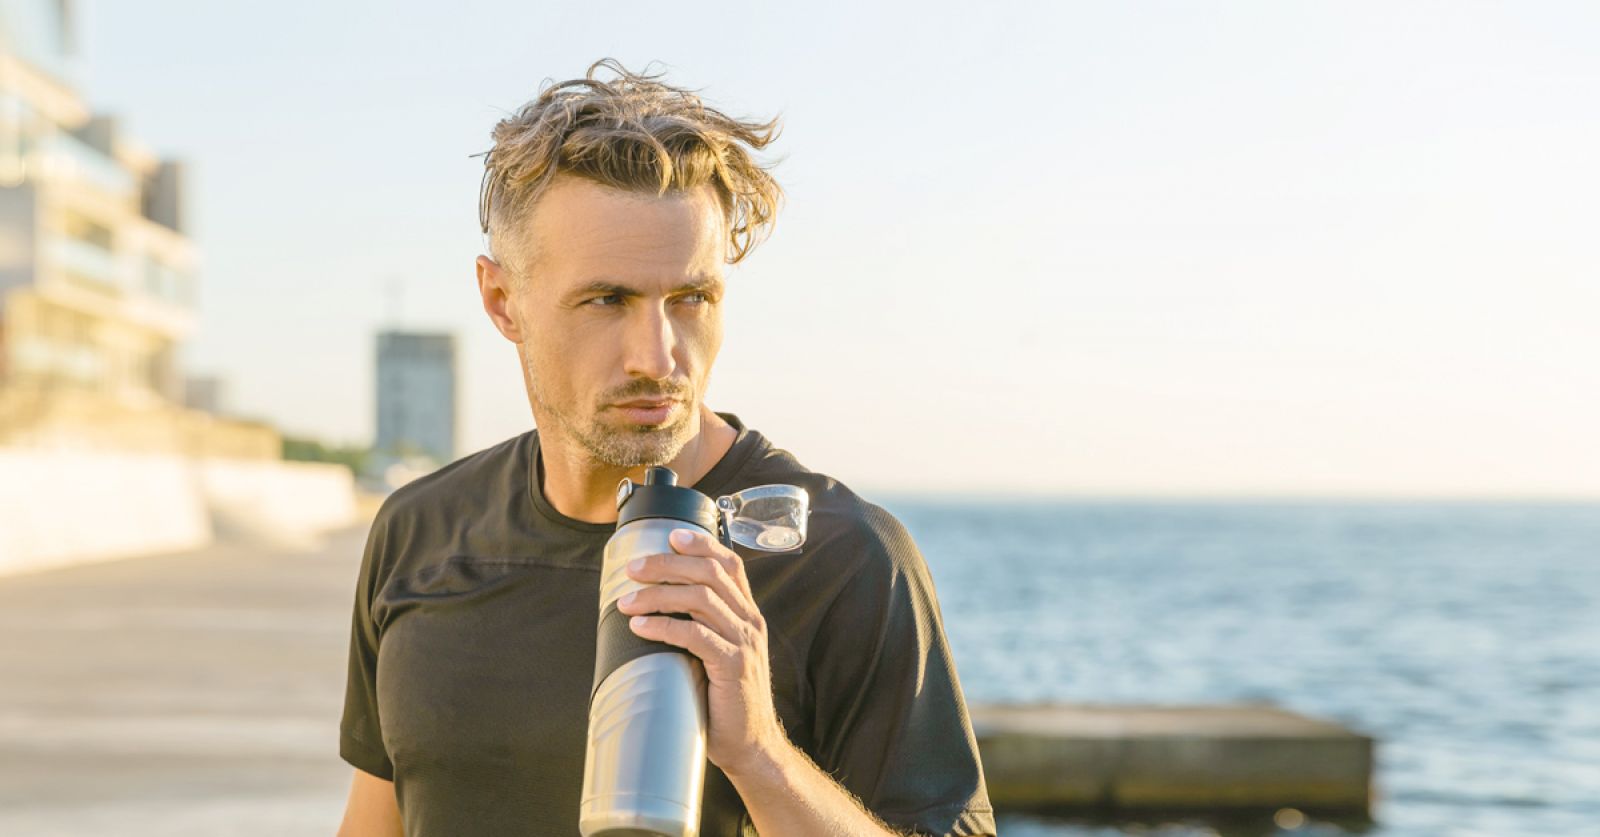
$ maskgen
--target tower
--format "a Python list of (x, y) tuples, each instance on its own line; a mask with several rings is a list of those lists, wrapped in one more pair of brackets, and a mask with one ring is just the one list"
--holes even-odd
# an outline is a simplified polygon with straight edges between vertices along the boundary
[(385, 329), (377, 335), (376, 390), (376, 436), (373, 453), (381, 465), (425, 456), (434, 467), (446, 464), (455, 459), (457, 414), (456, 355), (455, 335), (448, 333), (432, 333)]

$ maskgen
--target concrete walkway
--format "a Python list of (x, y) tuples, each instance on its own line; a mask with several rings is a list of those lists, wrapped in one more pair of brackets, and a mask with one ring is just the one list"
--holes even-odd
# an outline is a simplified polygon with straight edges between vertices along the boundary
[(350, 607), (367, 525), (335, 532), (313, 551), (291, 552), (228, 543), (189, 554), (136, 558), (0, 579), (0, 834), (45, 837), (60, 835), (331, 835), (336, 830), (352, 771), (337, 756), (337, 727), (343, 696)]

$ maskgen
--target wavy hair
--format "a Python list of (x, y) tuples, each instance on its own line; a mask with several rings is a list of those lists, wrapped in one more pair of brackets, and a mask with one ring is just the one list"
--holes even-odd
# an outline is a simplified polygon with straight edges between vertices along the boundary
[[(613, 59), (603, 58), (590, 66), (584, 78), (556, 83), (547, 78), (538, 97), (495, 125), (492, 149), (483, 153), (485, 170), (480, 191), (480, 225), (489, 239), (490, 254), (504, 264), (508, 256), (527, 269), (518, 231), (524, 229), (537, 201), (557, 175), (573, 175), (613, 188), (662, 196), (712, 186), (727, 221), (729, 265), (740, 261), (770, 233), (783, 192), (766, 168), (754, 160), (750, 151), (766, 148), (780, 133), (778, 116), (766, 122), (741, 121), (704, 105), (696, 93), (655, 81), (662, 75), (635, 74)], [(604, 66), (617, 74), (610, 82), (598, 79), (595, 73)]]

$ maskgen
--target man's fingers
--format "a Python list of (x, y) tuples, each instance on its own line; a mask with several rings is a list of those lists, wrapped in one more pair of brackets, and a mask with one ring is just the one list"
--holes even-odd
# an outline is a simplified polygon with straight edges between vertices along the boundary
[(714, 591), (727, 602), (732, 610), (749, 618), (757, 611), (753, 596), (749, 593), (747, 585), (743, 586), (727, 573), (722, 562), (702, 556), (667, 553), (644, 556), (630, 563), (627, 572), (630, 578), (641, 582), (686, 585), (702, 585)]
[(674, 550), (681, 554), (696, 555), (710, 558), (718, 563), (737, 587), (753, 600), (753, 595), (745, 570), (743, 559), (735, 552), (710, 535), (695, 530), (681, 529), (674, 531), (669, 540)]
[(719, 595), (702, 585), (676, 584), (660, 584), (648, 586), (618, 600), (618, 609), (626, 614), (688, 613), (730, 642), (736, 644), (743, 642), (745, 632), (730, 605)]
[(683, 648), (698, 657), (706, 665), (708, 676), (730, 672), (726, 676), (739, 677), (742, 673), (740, 666), (740, 650), (707, 626), (696, 621), (682, 620), (664, 616), (634, 616), (630, 621), (630, 627), (637, 635)]

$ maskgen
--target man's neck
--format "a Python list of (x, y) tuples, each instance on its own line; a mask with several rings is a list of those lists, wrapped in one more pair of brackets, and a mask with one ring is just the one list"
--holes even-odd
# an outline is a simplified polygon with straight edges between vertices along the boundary
[[(563, 437), (541, 432), (539, 448), (544, 470), (543, 494), (552, 507), (565, 516), (585, 522), (612, 523), (617, 520), (616, 498), (617, 486), (624, 477), (643, 482), (646, 466), (624, 468), (597, 463), (587, 457), (580, 447)], [(678, 474), (678, 485), (693, 486), (710, 471), (731, 447), (738, 431), (703, 404), (697, 419), (698, 431), (674, 459), (664, 464)]]

